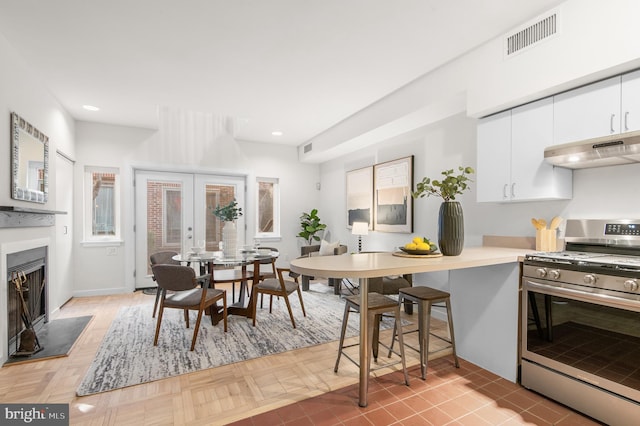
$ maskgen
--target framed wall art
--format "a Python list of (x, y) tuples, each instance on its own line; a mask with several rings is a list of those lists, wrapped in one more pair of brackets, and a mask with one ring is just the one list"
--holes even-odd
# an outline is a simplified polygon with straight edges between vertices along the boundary
[(413, 183), (413, 156), (402, 158), (374, 165), (374, 230), (384, 232), (413, 233), (413, 200), (411, 194)]
[(366, 167), (346, 172), (346, 198), (347, 220), (348, 228), (351, 228), (354, 222), (367, 222), (369, 225), (369, 229), (372, 229), (373, 223), (373, 166)]

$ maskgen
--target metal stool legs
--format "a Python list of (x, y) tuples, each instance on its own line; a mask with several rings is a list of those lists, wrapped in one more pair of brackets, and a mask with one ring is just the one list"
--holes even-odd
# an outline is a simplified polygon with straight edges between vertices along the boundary
[[(406, 385), (410, 385), (406, 367), (406, 363), (402, 333), (399, 333), (400, 327), (400, 306), (396, 304), (393, 300), (376, 293), (370, 293), (370, 298), (369, 317), (367, 335), (367, 342), (368, 349), (376, 361), (377, 360), (378, 346), (380, 344), (389, 349), (388, 358), (393, 353), (399, 356), (402, 366)], [(353, 363), (359, 366), (358, 362), (345, 353), (343, 349), (355, 346), (359, 344), (344, 345), (344, 341), (350, 312), (359, 312), (359, 296), (350, 296), (345, 299), (345, 307), (337, 357), (334, 369), (334, 373), (338, 371), (342, 354)], [(382, 313), (394, 313), (395, 317), (393, 335), (398, 334), (398, 339), (400, 343), (400, 353), (394, 352), (391, 347), (381, 343), (377, 340), (378, 330)], [(370, 363), (367, 367), (367, 378), (372, 370)], [(388, 364), (378, 368), (387, 367), (394, 364)]]
[[(421, 377), (425, 381), (428, 364), (428, 359), (429, 355), (451, 348), (455, 367), (460, 368), (455, 346), (455, 338), (449, 293), (422, 286), (415, 287), (401, 290), (399, 294), (399, 306), (404, 302), (408, 300), (418, 305), (418, 330), (408, 331), (407, 333), (411, 333), (417, 331), (419, 336), (419, 350), (409, 345), (406, 346), (420, 353)], [(444, 302), (446, 308), (447, 314), (449, 334), (449, 339), (437, 335), (431, 332), (431, 317), (432, 305), (438, 302)], [(429, 341), (431, 335), (450, 344), (449, 347), (434, 351), (429, 352)], [(400, 336), (406, 332), (399, 330), (398, 335), (398, 340), (401, 345)], [(396, 335), (395, 330), (391, 345), (393, 349)]]

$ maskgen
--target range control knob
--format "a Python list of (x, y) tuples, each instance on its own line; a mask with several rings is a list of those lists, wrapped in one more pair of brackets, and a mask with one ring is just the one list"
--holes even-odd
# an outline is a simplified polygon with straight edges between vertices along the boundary
[(549, 277), (555, 280), (559, 279), (560, 277), (560, 271), (554, 269), (549, 271)]
[(586, 274), (583, 278), (583, 282), (588, 285), (592, 285), (596, 283), (597, 278), (595, 275), (591, 274)]
[(547, 272), (546, 268), (538, 268), (537, 267), (536, 272), (538, 276), (538, 277), (543, 278), (546, 276)]
[(637, 280), (633, 279), (629, 279), (624, 282), (624, 288), (628, 291), (632, 292), (636, 292), (638, 289), (638, 285)]

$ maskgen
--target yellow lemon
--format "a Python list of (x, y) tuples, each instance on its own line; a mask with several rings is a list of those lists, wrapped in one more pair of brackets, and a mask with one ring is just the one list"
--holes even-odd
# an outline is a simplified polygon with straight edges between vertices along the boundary
[(429, 244), (422, 242), (416, 245), (417, 250), (430, 250), (430, 248)]
[(405, 244), (404, 248), (408, 250), (416, 250), (417, 246), (415, 243), (412, 242), (410, 243)]
[(423, 242), (423, 238), (421, 237), (414, 237), (412, 241), (414, 244), (418, 244)]

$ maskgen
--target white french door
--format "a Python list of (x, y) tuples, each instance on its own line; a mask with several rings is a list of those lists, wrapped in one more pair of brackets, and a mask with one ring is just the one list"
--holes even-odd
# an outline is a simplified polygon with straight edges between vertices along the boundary
[[(199, 240), (206, 240), (206, 251), (217, 250), (222, 233), (222, 224), (212, 213), (217, 205), (225, 205), (234, 199), (238, 202), (239, 206), (244, 207), (244, 193), (245, 181), (244, 177), (166, 172), (136, 170), (135, 174), (136, 266), (136, 288), (144, 288), (156, 286), (150, 277), (149, 256), (155, 252), (168, 251), (182, 252), (187, 251)], [(237, 221), (238, 241), (244, 241), (244, 216)]]

